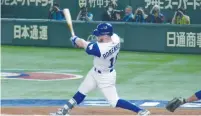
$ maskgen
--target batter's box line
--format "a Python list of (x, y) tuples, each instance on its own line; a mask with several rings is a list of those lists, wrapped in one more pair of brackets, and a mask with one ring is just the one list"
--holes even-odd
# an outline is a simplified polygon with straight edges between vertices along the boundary
[(82, 70), (76, 69), (68, 69), (70, 68), (64, 69), (45, 69), (41, 68), (40, 70), (40, 68), (34, 69), (30, 69), (24, 68), (26, 69), (18, 68), (5, 68), (3, 69), (2, 67), (1, 71), (47, 71), (56, 72), (61, 73), (59, 72), (67, 73), (71, 73), (84, 72)]
[[(68, 116), (138, 116), (136, 115), (65, 115)], [(19, 115), (5, 114), (1, 114), (1, 116), (50, 116), (48, 115), (33, 115), (35, 114), (31, 115)], [(187, 116), (185, 115), (162, 115), (158, 114), (160, 115), (149, 115), (152, 116)], [(201, 116), (201, 115), (187, 115), (190, 116)]]

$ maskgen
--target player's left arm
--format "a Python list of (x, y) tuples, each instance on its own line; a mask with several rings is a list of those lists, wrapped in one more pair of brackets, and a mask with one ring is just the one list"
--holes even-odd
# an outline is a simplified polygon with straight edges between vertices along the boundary
[(88, 45), (90, 42), (85, 41), (85, 40), (80, 38), (76, 36), (72, 37), (70, 38), (72, 39), (70, 39), (73, 45), (73, 46), (86, 49)]
[(75, 37), (71, 37), (72, 44), (77, 47), (82, 48), (84, 48), (86, 52), (88, 55), (92, 55), (97, 57), (101, 57), (101, 55), (99, 47), (97, 43), (93, 42), (88, 42), (83, 39), (79, 38), (76, 36)]

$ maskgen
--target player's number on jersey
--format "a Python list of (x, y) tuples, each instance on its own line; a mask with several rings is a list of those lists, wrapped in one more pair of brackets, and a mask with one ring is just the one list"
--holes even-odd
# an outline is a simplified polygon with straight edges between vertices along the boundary
[[(113, 57), (110, 59), (110, 65), (109, 68), (112, 68), (114, 66), (114, 63), (116, 62), (117, 59), (117, 56), (116, 57)], [(118, 54), (117, 54), (118, 55)]]

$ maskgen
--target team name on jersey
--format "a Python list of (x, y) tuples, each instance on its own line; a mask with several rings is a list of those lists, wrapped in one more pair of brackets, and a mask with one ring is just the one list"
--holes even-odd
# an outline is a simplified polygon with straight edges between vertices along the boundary
[(120, 49), (120, 43), (117, 44), (117, 45), (112, 48), (107, 52), (103, 54), (104, 59), (105, 59), (111, 55), (115, 52)]

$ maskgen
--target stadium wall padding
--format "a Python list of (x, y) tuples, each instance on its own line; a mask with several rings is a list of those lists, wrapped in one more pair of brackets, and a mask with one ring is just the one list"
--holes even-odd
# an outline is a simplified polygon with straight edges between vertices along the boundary
[[(159, 52), (182, 53), (197, 53), (201, 54), (201, 25), (180, 25), (158, 24), (144, 24), (124, 23), (112, 22), (114, 29), (115, 33), (119, 35), (121, 39), (122, 50), (131, 51), (142, 51)], [(35, 20), (37, 19), (6, 19), (4, 18), (0, 20), (2, 24), (1, 37), (1, 44), (6, 45), (12, 45), (33, 46), (37, 46), (60, 47), (65, 47), (69, 48), (73, 47), (69, 39), (70, 38), (70, 34), (69, 30), (65, 21)], [(89, 41), (95, 40), (95, 36), (91, 35), (93, 31), (100, 22), (89, 22), (73, 21), (74, 28), (76, 35)]]

